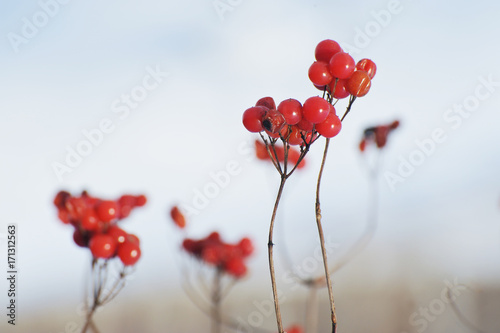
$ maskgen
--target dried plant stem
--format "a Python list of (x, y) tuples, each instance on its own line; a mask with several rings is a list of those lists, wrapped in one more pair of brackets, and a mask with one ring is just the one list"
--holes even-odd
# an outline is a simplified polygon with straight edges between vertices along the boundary
[(218, 268), (215, 273), (213, 288), (212, 297), (212, 333), (221, 333), (221, 323), (222, 323), (220, 307), (221, 307), (221, 298), (222, 300), (221, 291), (221, 286), (222, 270)]
[(276, 317), (278, 329), (278, 333), (284, 333), (277, 291), (275, 272), (274, 264), (273, 251), (273, 234), (276, 214), (283, 191), (286, 180), (287, 179), (286, 174), (281, 174), (281, 180), (280, 185), (276, 199), (271, 219), (269, 232), (268, 247), (269, 266), (270, 270), (272, 289), (275, 308)]
[(323, 230), (321, 222), (320, 192), (321, 181), (326, 160), (330, 140), (331, 139), (327, 138), (325, 144), (324, 152), (322, 161), (318, 177), (316, 193), (316, 203), (315, 207), (316, 211), (316, 219), (321, 248), (324, 267), (325, 272), (325, 276), (328, 292), (330, 305), (332, 326), (332, 333), (336, 333), (337, 321), (331, 279), (329, 270)]

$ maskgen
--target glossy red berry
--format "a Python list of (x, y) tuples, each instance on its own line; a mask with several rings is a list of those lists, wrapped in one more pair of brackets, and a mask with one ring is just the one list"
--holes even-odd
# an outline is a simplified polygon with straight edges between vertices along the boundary
[(319, 134), (327, 138), (331, 138), (335, 136), (340, 132), (342, 125), (340, 120), (338, 116), (333, 112), (331, 112), (328, 116), (323, 122), (316, 124), (316, 129)]
[(308, 71), (308, 74), (309, 78), (313, 84), (318, 86), (322, 86), (326, 85), (331, 82), (332, 78), (332, 76), (329, 69), (329, 64), (325, 62), (318, 62), (318, 61), (313, 63), (310, 67)]
[(353, 73), (351, 77), (347, 80), (346, 87), (347, 91), (352, 95), (356, 97), (360, 97), (364, 96), (369, 92), (371, 85), (371, 80), (367, 72), (359, 70)]
[(325, 120), (329, 113), (330, 108), (330, 104), (324, 99), (318, 96), (314, 96), (306, 100), (303, 105), (303, 117), (310, 122), (314, 124), (320, 123)]
[(351, 94), (347, 91), (346, 86), (347, 80), (345, 79), (337, 79), (335, 77), (329, 85), (329, 90), (332, 96), (336, 99), (342, 99), (347, 97)]
[(109, 200), (105, 200), (103, 201), (102, 201), (98, 204), (96, 209), (98, 218), (102, 221), (105, 222), (110, 222), (116, 218), (117, 218), (118, 214), (118, 206), (116, 202), (114, 201)]
[(353, 58), (347, 53), (343, 52), (339, 52), (332, 57), (329, 63), (330, 72), (332, 76), (340, 79), (346, 79), (350, 77), (353, 73), (355, 69), (355, 62)]
[(271, 97), (264, 97), (260, 99), (259, 99), (256, 104), (255, 106), (263, 106), (268, 108), (269, 109), (276, 109), (276, 107), (274, 99)]
[(339, 44), (335, 41), (327, 39), (320, 42), (318, 44), (315, 49), (315, 56), (316, 60), (326, 62), (328, 63), (332, 57), (334, 55), (337, 53), (342, 51), (342, 50)]
[(117, 243), (118, 244), (124, 243), (128, 238), (128, 233), (119, 227), (115, 225), (111, 225), (108, 229), (107, 231), (107, 235), (109, 235), (113, 237)]
[(138, 244), (134, 242), (127, 242), (127, 241), (118, 245), (117, 255), (125, 266), (130, 266), (135, 265), (140, 258), (141, 256), (141, 252), (140, 248)]
[(290, 125), (294, 125), (298, 123), (302, 118), (302, 104), (298, 100), (290, 98), (285, 100), (280, 103), (277, 110), (282, 114), (285, 120), (286, 124)]
[(273, 134), (279, 134), (280, 131), (285, 124), (285, 119), (283, 115), (279, 112), (276, 110), (269, 110), (262, 120), (262, 127), (267, 131)]
[(108, 259), (112, 257), (116, 252), (117, 244), (116, 240), (111, 236), (106, 234), (98, 234), (91, 237), (89, 243), (89, 248), (94, 258), (101, 258)]
[(364, 58), (366, 59), (361, 59), (356, 65), (356, 69), (359, 70), (366, 71), (371, 80), (375, 76), (377, 68), (376, 64), (372, 61), (372, 60)]
[(265, 107), (261, 106), (256, 106), (248, 109), (244, 111), (242, 120), (244, 125), (247, 130), (253, 133), (257, 133), (263, 131), (262, 121), (269, 109)]
[(81, 220), (81, 227), (86, 230), (88, 231), (92, 231), (97, 229), (100, 221), (94, 209), (87, 209), (83, 214)]

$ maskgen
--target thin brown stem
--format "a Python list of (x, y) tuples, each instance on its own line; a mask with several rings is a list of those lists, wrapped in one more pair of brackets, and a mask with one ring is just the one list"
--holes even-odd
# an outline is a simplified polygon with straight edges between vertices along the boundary
[(332, 333), (336, 333), (337, 320), (334, 302), (332, 285), (331, 281), (330, 272), (328, 267), (328, 263), (323, 230), (321, 222), (320, 192), (321, 181), (327, 155), (329, 144), (329, 138), (327, 138), (325, 143), (325, 147), (322, 161), (318, 177), (316, 193), (316, 219), (321, 248), (327, 286), (329, 297), (331, 314), (332, 328)]
[(220, 309), (221, 299), (221, 286), (222, 270), (218, 268), (215, 273), (211, 301), (212, 299), (212, 333), (221, 333), (221, 313)]
[(92, 318), (94, 314), (96, 309), (97, 309), (98, 305), (95, 301), (93, 305), (93, 306), (87, 314), (85, 323), (82, 329), (81, 333), (85, 333), (89, 327), (91, 324), (95, 332), (95, 326), (92, 321)]
[(281, 180), (280, 185), (276, 199), (271, 219), (269, 232), (268, 247), (269, 267), (270, 271), (273, 296), (275, 308), (276, 317), (278, 329), (278, 333), (284, 333), (281, 315), (277, 290), (274, 264), (273, 251), (273, 234), (276, 214), (283, 191), (286, 180), (287, 179), (285, 174), (281, 174)]

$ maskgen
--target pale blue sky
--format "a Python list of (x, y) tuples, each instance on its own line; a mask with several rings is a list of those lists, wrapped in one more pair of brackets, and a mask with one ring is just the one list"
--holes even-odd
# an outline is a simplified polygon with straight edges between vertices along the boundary
[[(415, 142), (430, 138), (435, 128), (441, 128), (446, 137), (405, 182), (396, 184), (394, 191), (381, 179), (381, 224), (372, 246), (392, 246), (396, 252), (402, 249), (451, 274), (476, 279), (498, 279), (500, 250), (499, 205), (500, 193), (498, 141), (500, 85), (483, 88), (480, 77), (500, 83), (498, 34), (500, 27), (497, 16), (500, 4), (492, 1), (455, 2), (452, 6), (441, 2), (400, 0), (397, 13), (379, 24), (380, 12), (390, 10), (391, 1), (332, 2), (328, 1), (244, 1), (220, 17), (210, 1), (146, 1), (136, 2), (68, 1), (16, 53), (9, 40), (9, 33), (22, 34), (24, 17), (31, 21), (42, 10), (38, 1), (0, 3), (1, 120), (0, 135), (2, 153), (0, 203), (2, 209), (1, 229), (9, 222), (19, 223), (23, 289), (20, 297), (36, 306), (50, 296), (72, 303), (79, 295), (64, 297), (68, 290), (81, 286), (80, 277), (89, 255), (72, 244), (70, 228), (58, 223), (51, 199), (60, 188), (76, 192), (85, 188), (98, 195), (113, 198), (125, 191), (147, 194), (151, 201), (123, 226), (143, 238), (144, 257), (138, 266), (136, 279), (159, 285), (168, 280), (175, 288), (179, 276), (172, 261), (181, 235), (168, 223), (166, 211), (173, 202), (191, 203), (195, 191), (211, 181), (210, 172), (222, 171), (232, 159), (239, 161), (241, 172), (192, 222), (191, 234), (200, 236), (215, 228), (224, 229), (226, 237), (233, 240), (248, 233), (261, 246), (254, 260), (255, 270), (264, 269), (266, 233), (278, 174), (238, 152), (238, 146), (255, 138), (241, 126), (241, 113), (263, 96), (273, 96), (277, 102), (290, 97), (302, 100), (318, 93), (306, 78), (315, 45), (327, 37), (355, 47), (351, 52), (355, 59), (372, 58), (379, 66), (370, 94), (356, 102), (340, 136), (333, 141), (323, 193), (325, 215), (334, 221), (325, 229), (341, 243), (349, 244), (363, 228), (367, 178), (355, 147), (363, 127), (400, 118), (402, 125), (385, 152), (383, 172), (397, 172), (401, 156), (407, 159), (418, 147)], [(282, 205), (294, 226), (312, 217), (312, 200), (299, 197), (296, 193), (311, 193), (321, 151), (320, 143), (311, 150), (309, 166), (289, 185), (292, 192)], [(105, 117), (116, 127), (73, 172), (59, 181), (52, 169), (52, 162), (64, 162), (67, 146), (74, 147), (85, 137), (80, 132), (97, 127)], [(142, 83), (150, 68), (169, 73), (123, 120), (113, 110), (113, 103)], [(491, 92), (456, 129), (444, 117), (448, 109), (473, 97), (477, 89)], [(289, 241), (305, 243), (302, 251), (311, 250), (316, 230), (299, 226), (302, 240), (290, 235)], [(360, 45), (360, 31), (371, 34)], [(148, 287), (145, 282), (130, 288)]]

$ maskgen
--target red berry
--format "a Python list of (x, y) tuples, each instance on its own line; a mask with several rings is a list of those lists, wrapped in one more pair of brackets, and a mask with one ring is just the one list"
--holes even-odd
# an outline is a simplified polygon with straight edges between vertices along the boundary
[(359, 70), (366, 71), (371, 79), (375, 76), (377, 68), (375, 63), (372, 60), (368, 59), (364, 58), (366, 59), (361, 59), (356, 65), (356, 69)]
[(301, 130), (306, 132), (310, 132), (313, 130), (314, 124), (304, 118), (302, 118), (302, 119), (297, 125), (297, 127)]
[(333, 97), (337, 99), (342, 99), (347, 97), (351, 94), (347, 91), (346, 86), (347, 80), (343, 79), (337, 79), (335, 77), (329, 85), (329, 90)]
[(245, 237), (246, 238), (241, 239), (238, 245), (239, 250), (241, 251), (243, 256), (248, 256), (253, 253), (254, 249), (252, 242), (250, 239)]
[(391, 130), (393, 130), (399, 127), (400, 123), (398, 120), (396, 120), (392, 122), (389, 126)]
[(184, 215), (181, 213), (180, 209), (176, 206), (175, 206), (171, 208), (170, 215), (175, 224), (180, 228), (184, 228), (186, 225), (186, 221)]
[(126, 241), (136, 243), (138, 245), (140, 245), (140, 241), (138, 237), (136, 235), (132, 234), (127, 234), (127, 236)]
[(221, 242), (220, 234), (217, 232), (212, 232), (207, 238), (208, 241), (213, 242)]
[(136, 197), (136, 206), (141, 207), (145, 205), (147, 201), (147, 200), (146, 196), (142, 195), (140, 195)]
[(325, 62), (318, 62), (318, 61), (313, 63), (310, 67), (308, 71), (308, 74), (309, 78), (313, 84), (318, 86), (322, 86), (326, 85), (331, 82), (332, 78), (332, 76), (329, 70), (329, 64)]
[(263, 131), (262, 121), (264, 116), (265, 116), (269, 109), (265, 107), (261, 106), (256, 106), (248, 109), (244, 111), (242, 120), (244, 125), (247, 130), (253, 133), (257, 133)]
[(225, 267), (224, 268), (226, 272), (236, 278), (239, 278), (245, 275), (247, 271), (247, 269), (244, 263), (242, 258), (241, 258), (235, 257), (237, 258), (232, 258), (225, 263)]
[(326, 120), (320, 123), (316, 124), (316, 129), (319, 134), (327, 138), (331, 138), (335, 136), (340, 132), (342, 125), (340, 120), (338, 116), (333, 112), (331, 112), (326, 119)]
[(182, 246), (186, 252), (191, 253), (189, 254), (194, 254), (195, 251), (197, 246), (195, 241), (191, 239), (184, 239), (183, 242)]
[(58, 214), (58, 218), (64, 223), (66, 224), (70, 223), (70, 216), (67, 210), (59, 210)]
[(89, 238), (87, 234), (84, 234), (77, 229), (76, 229), (73, 234), (73, 239), (76, 244), (80, 247), (87, 247), (89, 242)]
[(301, 327), (297, 325), (295, 325), (290, 327), (285, 330), (285, 333), (303, 333), (303, 331)]
[(278, 111), (273, 109), (274, 110), (269, 110), (262, 120), (262, 127), (269, 132), (273, 134), (278, 134), (282, 128), (285, 124), (285, 119), (283, 115), (279, 112)]
[(214, 244), (210, 244), (210, 245), (204, 247), (201, 254), (201, 257), (203, 261), (209, 264), (215, 265), (219, 265), (219, 264), (221, 260), (220, 250), (219, 246), (218, 246)]
[(316, 96), (308, 99), (304, 102), (303, 107), (303, 117), (310, 122), (314, 124), (320, 123), (325, 120), (329, 113), (330, 108), (330, 104), (324, 99), (320, 97)]
[(269, 109), (276, 109), (276, 106), (273, 98), (271, 97), (264, 97), (260, 99), (259, 99), (256, 104), (255, 106), (263, 106), (268, 108)]
[(86, 230), (88, 231), (92, 231), (97, 229), (99, 223), (99, 219), (94, 209), (87, 209), (83, 214), (81, 220), (81, 227)]
[(337, 53), (342, 51), (342, 50), (338, 43), (332, 40), (327, 39), (320, 42), (316, 47), (315, 52), (315, 56), (316, 60), (326, 62), (328, 63), (332, 57), (334, 55)]
[(353, 58), (347, 53), (343, 52), (339, 52), (332, 57), (329, 63), (330, 73), (335, 77), (341, 79), (346, 79), (350, 77), (353, 73), (355, 69), (355, 62)]
[(98, 234), (91, 237), (88, 245), (92, 254), (95, 258), (102, 258), (106, 259), (110, 258), (115, 254), (117, 246), (117, 242), (112, 236), (105, 234)]
[(109, 200), (105, 200), (100, 202), (97, 206), (97, 215), (100, 220), (104, 222), (110, 222), (118, 216), (118, 206), (116, 202), (114, 201)]
[(371, 80), (367, 72), (359, 70), (353, 73), (351, 77), (347, 80), (346, 87), (347, 91), (352, 95), (357, 97), (361, 97), (366, 95), (370, 89), (371, 85)]
[(139, 245), (133, 242), (125, 242), (118, 245), (117, 255), (125, 266), (131, 266), (135, 264), (140, 259), (141, 255), (141, 253)]
[(65, 191), (61, 191), (56, 194), (56, 195), (53, 202), (54, 202), (54, 204), (59, 210), (67, 208), (66, 207), (66, 201), (71, 197), (70, 193), (69, 193)]
[(291, 126), (287, 126), (282, 129), (281, 133), (284, 139), (291, 145), (299, 145), (303, 143), (302, 134), (300, 129), (295, 125)]
[(362, 139), (360, 143), (359, 144), (359, 150), (362, 152), (364, 152), (366, 148), (366, 139)]
[(107, 234), (113, 237), (118, 244), (124, 243), (127, 239), (128, 237), (128, 233), (119, 227), (115, 225), (112, 225), (108, 228), (107, 233)]
[(298, 100), (290, 98), (290, 99), (285, 100), (280, 103), (277, 110), (284, 116), (285, 122), (289, 125), (294, 125), (298, 123), (302, 118), (302, 105)]

